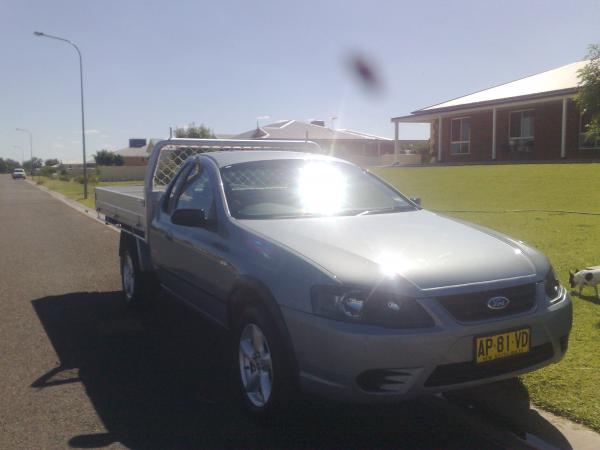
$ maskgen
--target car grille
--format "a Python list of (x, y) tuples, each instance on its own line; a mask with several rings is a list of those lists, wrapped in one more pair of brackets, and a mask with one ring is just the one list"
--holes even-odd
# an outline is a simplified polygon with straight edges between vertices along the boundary
[(429, 377), (425, 384), (426, 387), (432, 387), (458, 384), (481, 379), (490, 378), (522, 369), (539, 364), (552, 358), (554, 354), (552, 344), (548, 343), (540, 346), (532, 347), (528, 353), (481, 364), (477, 364), (471, 361), (467, 362), (450, 364), (438, 366)]
[[(535, 299), (536, 287), (534, 283), (496, 290), (438, 297), (437, 299), (444, 308), (457, 319), (465, 322), (491, 319), (521, 313), (529, 310), (533, 308), (535, 304)], [(505, 308), (501, 309), (493, 309), (489, 308), (487, 303), (489, 299), (500, 296), (508, 298), (509, 302)]]

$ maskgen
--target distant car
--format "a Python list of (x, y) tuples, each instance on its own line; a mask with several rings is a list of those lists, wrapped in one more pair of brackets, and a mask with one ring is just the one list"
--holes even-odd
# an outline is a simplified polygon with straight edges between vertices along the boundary
[(19, 168), (14, 169), (14, 170), (12, 174), (12, 178), (15, 179), (21, 178), (22, 179), (26, 179), (26, 174), (24, 170), (25, 169)]

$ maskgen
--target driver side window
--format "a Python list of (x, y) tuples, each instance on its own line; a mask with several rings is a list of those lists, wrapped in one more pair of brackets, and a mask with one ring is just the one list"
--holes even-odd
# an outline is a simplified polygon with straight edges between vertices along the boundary
[(180, 194), (176, 201), (175, 209), (203, 209), (207, 218), (213, 217), (213, 209), (214, 200), (212, 188), (207, 171), (203, 169), (201, 165), (197, 164), (189, 171), (180, 190)]

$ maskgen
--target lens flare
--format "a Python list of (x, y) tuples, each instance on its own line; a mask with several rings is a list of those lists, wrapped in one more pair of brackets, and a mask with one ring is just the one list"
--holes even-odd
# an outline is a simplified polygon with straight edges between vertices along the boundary
[(332, 215), (342, 210), (346, 198), (347, 186), (347, 181), (345, 176), (337, 169), (326, 163), (310, 163), (300, 168), (299, 181), (299, 194), (302, 207), (304, 213), (315, 214)]

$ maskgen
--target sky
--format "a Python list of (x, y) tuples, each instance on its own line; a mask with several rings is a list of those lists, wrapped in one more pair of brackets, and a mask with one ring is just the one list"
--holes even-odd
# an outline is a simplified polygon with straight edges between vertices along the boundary
[[(438, 1), (344, 1), (226, 0), (213, 1), (71, 0), (0, 0), (0, 158), (29, 159), (29, 137), (15, 127), (32, 131), (34, 157), (81, 160), (81, 120), (78, 61), (76, 51), (66, 43), (33, 36), (34, 29), (76, 41), (83, 55), (87, 155), (104, 148), (114, 150), (126, 147), (129, 138), (168, 137), (169, 127), (203, 122), (218, 134), (237, 134), (255, 127), (258, 116), (263, 124), (282, 119), (322, 119), (329, 125), (336, 116), (335, 126), (393, 138), (392, 117), (492, 86), (583, 59), (590, 43), (600, 43), (600, 0), (588, 1)], [(351, 62), (358, 59), (369, 65), (378, 81), (378, 89), (369, 89), (357, 75)], [(428, 138), (428, 126), (407, 124), (400, 127), (401, 139)]]

